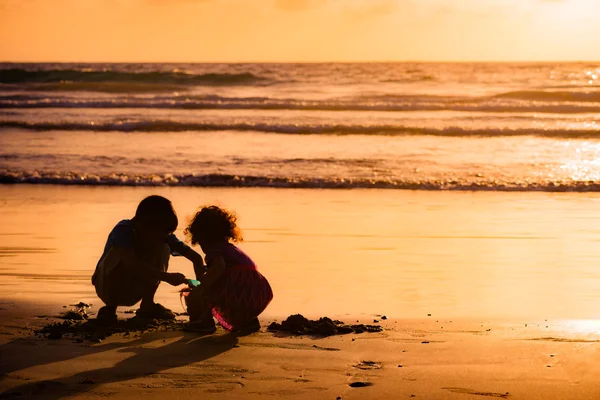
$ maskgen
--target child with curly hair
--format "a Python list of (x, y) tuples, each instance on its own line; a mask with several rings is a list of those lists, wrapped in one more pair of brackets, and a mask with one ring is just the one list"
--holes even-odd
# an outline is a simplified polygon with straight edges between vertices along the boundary
[(273, 298), (272, 290), (267, 280), (258, 270), (251, 258), (233, 244), (242, 240), (240, 231), (236, 223), (237, 219), (235, 214), (215, 206), (201, 208), (186, 230), (193, 245), (199, 244), (205, 254), (206, 272), (196, 271), (197, 278), (202, 283), (190, 292), (186, 299), (190, 321), (187, 329), (203, 333), (213, 333), (216, 329), (213, 315), (226, 330), (250, 333), (260, 329), (260, 324), (257, 317), (262, 313)]

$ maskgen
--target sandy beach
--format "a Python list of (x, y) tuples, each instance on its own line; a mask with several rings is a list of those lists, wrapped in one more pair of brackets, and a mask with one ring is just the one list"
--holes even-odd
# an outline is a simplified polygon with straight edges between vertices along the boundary
[[(336, 399), (389, 398), (463, 399), (480, 397), (526, 399), (595, 399), (600, 397), (600, 328), (593, 262), (597, 232), (593, 230), (595, 196), (574, 194), (502, 194), (335, 190), (326, 192), (306, 190), (72, 187), (19, 185), (2, 187), (2, 273), (0, 313), (2, 396), (10, 398), (47, 398), (132, 397), (165, 398), (200, 395), (206, 398), (263, 398), (267, 397)], [(98, 343), (48, 339), (34, 332), (79, 301), (92, 303), (92, 318), (100, 305), (88, 280), (109, 228), (120, 218), (126, 218), (140, 197), (156, 192), (171, 198), (183, 221), (200, 204), (215, 202), (237, 210), (246, 239), (241, 246), (257, 258), (261, 270), (271, 280), (276, 298), (261, 318), (262, 332), (236, 338), (220, 329), (215, 335), (205, 336), (180, 331), (152, 332), (113, 335)], [(350, 323), (379, 321), (384, 330), (380, 333), (349, 334), (324, 338), (306, 336), (294, 337), (266, 331), (266, 326), (297, 312), (312, 318), (326, 316)], [(182, 311), (176, 289), (162, 284), (156, 298), (176, 311)], [(171, 268), (189, 274), (192, 268), (184, 260), (174, 259)], [(122, 307), (119, 318), (131, 318)], [(350, 387), (356, 382), (365, 382), (370, 386)]]
[[(384, 332), (343, 335), (325, 338), (302, 336), (296, 338), (265, 331), (237, 338), (220, 330), (215, 335), (205, 336), (180, 331), (147, 333), (133, 336), (114, 335), (97, 344), (76, 343), (72, 340), (49, 340), (32, 335), (32, 330), (46, 322), (43, 318), (22, 317), (34, 311), (28, 306), (2, 303), (2, 380), (0, 384), (3, 398), (150, 398), (179, 398), (186, 396), (239, 399), (258, 398), (320, 399), (409, 398), (440, 399), (496, 398), (519, 399), (597, 399), (600, 395), (600, 339), (597, 334), (598, 324), (574, 326), (566, 321), (529, 321), (525, 324), (482, 320), (450, 320), (434, 316), (417, 319), (380, 319)], [(369, 386), (350, 387), (358, 382)], [(270, 321), (262, 318), (263, 325)]]

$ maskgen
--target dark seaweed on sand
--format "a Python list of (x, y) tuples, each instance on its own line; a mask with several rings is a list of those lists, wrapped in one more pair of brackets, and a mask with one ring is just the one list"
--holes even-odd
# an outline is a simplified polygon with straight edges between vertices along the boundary
[(91, 305), (81, 302), (70, 306), (74, 307), (74, 308), (59, 315), (58, 318), (69, 320), (87, 320), (88, 318), (87, 310), (91, 307)]
[(271, 323), (268, 328), (269, 331), (277, 331), (284, 332), (296, 335), (309, 335), (328, 336), (353, 333), (376, 332), (382, 332), (382, 327), (378, 325), (366, 325), (362, 324), (346, 325), (341, 321), (335, 320), (325, 317), (323, 317), (318, 320), (309, 320), (300, 314), (290, 316), (280, 324), (275, 322)]
[(125, 334), (126, 336), (132, 333), (141, 332), (180, 330), (183, 326), (183, 322), (174, 320), (163, 321), (134, 317), (129, 319), (108, 323), (102, 322), (95, 319), (85, 320), (79, 320), (69, 319), (62, 322), (57, 322), (46, 325), (35, 333), (44, 335), (47, 339), (59, 339), (64, 338), (73, 339), (79, 341), (88, 340), (94, 342), (98, 342), (114, 334)]
[[(72, 309), (61, 314), (55, 317), (66, 321), (60, 322), (56, 322), (48, 324), (34, 333), (40, 334), (49, 339), (60, 339), (62, 338), (73, 339), (80, 343), (86, 340), (94, 342), (98, 342), (114, 334), (123, 334), (128, 337), (131, 333), (144, 332), (178, 330), (182, 330), (184, 323), (177, 320), (163, 321), (135, 317), (128, 319), (109, 322), (93, 319), (89, 319), (87, 312), (93, 305), (80, 302), (81, 303), (71, 305)], [(125, 313), (135, 313), (135, 310), (130, 310)], [(188, 315), (186, 314), (176, 313), (176, 315)]]

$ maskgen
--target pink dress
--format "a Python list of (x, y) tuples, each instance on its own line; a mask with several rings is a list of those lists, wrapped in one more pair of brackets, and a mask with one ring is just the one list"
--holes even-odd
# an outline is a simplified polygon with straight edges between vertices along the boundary
[(241, 249), (230, 243), (222, 243), (206, 253), (206, 262), (209, 267), (216, 255), (221, 255), (225, 261), (226, 269), (220, 278), (205, 296), (212, 307), (212, 314), (223, 327), (230, 331), (243, 326), (262, 313), (273, 298), (273, 292), (267, 280), (258, 270), (254, 262)]

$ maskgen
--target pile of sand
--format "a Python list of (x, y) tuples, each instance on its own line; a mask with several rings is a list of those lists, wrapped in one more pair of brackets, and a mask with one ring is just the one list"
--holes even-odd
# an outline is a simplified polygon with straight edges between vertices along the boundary
[(280, 324), (275, 322), (271, 323), (268, 328), (269, 331), (280, 331), (296, 335), (308, 335), (329, 336), (353, 333), (374, 332), (382, 332), (382, 327), (378, 325), (366, 325), (362, 324), (348, 325), (341, 321), (323, 317), (318, 320), (309, 320), (300, 314), (290, 316)]

